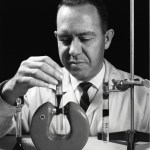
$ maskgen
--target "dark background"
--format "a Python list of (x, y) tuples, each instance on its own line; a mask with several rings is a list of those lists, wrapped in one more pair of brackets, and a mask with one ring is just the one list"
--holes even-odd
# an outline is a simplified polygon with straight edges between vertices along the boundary
[[(34, 0), (0, 0), (0, 82), (7, 79), (12, 77), (16, 72), (21, 62), (31, 56), (36, 56), (49, 55), (53, 59), (60, 64), (58, 56), (57, 47), (57, 42), (55, 38), (53, 33), (55, 29), (56, 6), (59, 0), (40, 0), (42, 1)], [(115, 35), (111, 46), (109, 50), (105, 53), (105, 57), (115, 66), (120, 69), (125, 71), (130, 72), (130, 0), (117, 0), (113, 1), (111, 0), (107, 0), (108, 9), (110, 14), (110, 19), (111, 25), (115, 31)], [(149, 9), (149, 5), (148, 0), (135, 0), (135, 74), (145, 78), (149, 79)]]

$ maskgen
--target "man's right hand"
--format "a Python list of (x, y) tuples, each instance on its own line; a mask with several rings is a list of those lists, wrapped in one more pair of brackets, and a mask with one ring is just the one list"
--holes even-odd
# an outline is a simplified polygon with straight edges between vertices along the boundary
[(9, 80), (4, 86), (2, 90), (2, 95), (5, 101), (10, 104), (13, 105), (18, 97), (22, 96), (26, 93), (28, 89), (33, 87), (36, 86), (40, 87), (44, 87), (48, 88), (49, 86), (49, 84), (57, 85), (58, 83), (59, 80), (60, 82), (63, 78), (63, 75), (61, 67), (49, 57), (47, 56), (39, 56), (37, 57), (31, 57), (28, 59), (22, 62), (17, 72), (14, 77)]

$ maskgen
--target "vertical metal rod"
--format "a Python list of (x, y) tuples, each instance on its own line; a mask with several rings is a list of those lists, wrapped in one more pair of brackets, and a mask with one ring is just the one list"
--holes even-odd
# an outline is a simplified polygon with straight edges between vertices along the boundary
[[(134, 79), (134, 0), (130, 0), (130, 67), (131, 81), (135, 80)], [(134, 87), (135, 86), (131, 87), (131, 129), (133, 132), (134, 128)]]
[(103, 113), (102, 128), (102, 140), (105, 142), (109, 142), (109, 84), (108, 82), (104, 82), (103, 85)]

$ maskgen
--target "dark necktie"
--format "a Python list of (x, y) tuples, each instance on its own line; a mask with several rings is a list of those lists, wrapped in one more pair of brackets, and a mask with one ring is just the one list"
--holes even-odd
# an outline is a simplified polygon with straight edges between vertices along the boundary
[(81, 95), (80, 104), (81, 108), (82, 107), (85, 112), (86, 112), (90, 104), (89, 97), (87, 92), (88, 90), (92, 85), (91, 83), (87, 82), (83, 82), (78, 85), (82, 88), (83, 91), (83, 94)]

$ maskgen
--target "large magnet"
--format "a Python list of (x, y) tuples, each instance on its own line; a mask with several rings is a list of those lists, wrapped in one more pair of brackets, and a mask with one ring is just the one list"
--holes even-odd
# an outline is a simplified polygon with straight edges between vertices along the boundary
[(30, 131), (33, 142), (38, 150), (82, 150), (88, 139), (89, 135), (89, 124), (88, 119), (83, 109), (77, 104), (73, 102), (71, 102), (67, 103), (64, 107), (64, 114), (67, 118), (69, 122), (70, 126), (70, 132), (65, 135), (61, 136), (55, 132), (55, 134), (50, 131), (49, 128), (51, 123), (54, 116), (61, 112), (58, 108), (54, 107), (50, 102), (46, 102), (38, 108), (34, 115), (32, 119)]

